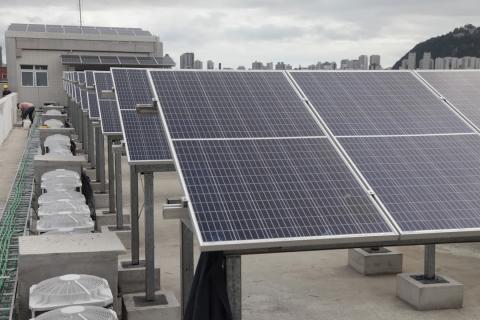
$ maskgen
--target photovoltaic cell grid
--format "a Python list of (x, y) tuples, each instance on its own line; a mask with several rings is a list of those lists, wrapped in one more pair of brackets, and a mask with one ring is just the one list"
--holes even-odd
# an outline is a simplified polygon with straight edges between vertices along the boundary
[(472, 132), (470, 128), (413, 75), (409, 72), (300, 72), (291, 71), (290, 73), (310, 102), (336, 136), (375, 135), (435, 134)]
[(94, 91), (89, 91), (87, 92), (88, 98), (88, 102), (89, 118), (92, 119), (99, 119), (100, 117), (98, 105), (97, 100), (96, 92)]
[(457, 229), (480, 228), (480, 158), (480, 140), (478, 135), (444, 135), (440, 136), (345, 138), (340, 138), (340, 142), (372, 186), (379, 197), (402, 230), (409, 232), (416, 231)]
[(93, 71), (85, 71), (86, 81), (86, 86), (89, 87), (93, 88), (94, 86), (94, 80)]
[(101, 121), (102, 132), (105, 134), (121, 134), (122, 132), (118, 109), (116, 100), (110, 99), (102, 99), (102, 90), (111, 90), (113, 87), (113, 83), (110, 72), (95, 72), (94, 75), (96, 92), (98, 103)]
[(63, 55), (61, 56), (62, 64), (76, 63), (80, 63), (81, 62), (80, 57), (81, 56), (75, 55)]
[(366, 193), (358, 184), (347, 167), (326, 138), (307, 139), (212, 140), (181, 140), (173, 141), (202, 238), (206, 242), (278, 239), (388, 233), (392, 231), (376, 209)]
[(445, 71), (425, 72), (418, 72), (426, 81), (470, 120), (475, 125), (480, 128), (480, 71)]
[(152, 34), (148, 31), (143, 30), (140, 28), (120, 28), (102, 27), (86, 26), (82, 27), (76, 26), (51, 25), (35, 24), (14, 24), (9, 25), (8, 31), (39, 32), (55, 33), (96, 34), (118, 35), (139, 36), (151, 36)]
[(83, 111), (88, 111), (88, 95), (87, 90), (84, 89), (80, 89), (80, 104)]
[(195, 72), (173, 71), (150, 71), (152, 79), (173, 139), (182, 138), (233, 138), (323, 136), (323, 132), (287, 80), (282, 72)]
[(151, 104), (154, 96), (148, 78), (147, 70), (143, 69), (119, 69), (113, 68), (111, 71), (120, 112), (120, 118), (123, 128), (124, 138), (126, 142), (128, 156), (130, 161), (147, 161), (152, 162), (157, 161), (168, 160), (172, 159), (159, 114), (139, 114), (136, 110), (137, 104)]
[(191, 207), (200, 233), (201, 245), (204, 249), (220, 243), (242, 247), (253, 241), (264, 247), (284, 245), (288, 241), (319, 241), (335, 237), (352, 238), (395, 234), (331, 143), (324, 135), (314, 118), (282, 72), (212, 72), (156, 71), (150, 70), (161, 110), (166, 119), (167, 129), (171, 135)]

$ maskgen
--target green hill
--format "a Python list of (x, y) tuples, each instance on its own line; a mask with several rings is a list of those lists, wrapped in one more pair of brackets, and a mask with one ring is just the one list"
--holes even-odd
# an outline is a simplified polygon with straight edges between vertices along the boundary
[(423, 52), (431, 52), (433, 60), (437, 57), (460, 57), (469, 56), (480, 57), (480, 27), (476, 27), (470, 24), (469, 24), (462, 27), (454, 29), (453, 31), (443, 35), (431, 38), (418, 44), (410, 50), (398, 61), (394, 64), (393, 69), (399, 69), (402, 60), (407, 58), (409, 52), (416, 52), (417, 64), (418, 66), (419, 61), (423, 56)]

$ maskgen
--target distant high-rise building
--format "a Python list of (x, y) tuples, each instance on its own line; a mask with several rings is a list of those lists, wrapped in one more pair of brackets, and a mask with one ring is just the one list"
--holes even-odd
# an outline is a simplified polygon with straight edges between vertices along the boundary
[(435, 63), (434, 68), (437, 69), (445, 69), (445, 62), (444, 58), (438, 57), (435, 59)]
[(401, 61), (401, 65), (400, 69), (408, 69), (408, 59), (404, 59)]
[(263, 70), (264, 68), (264, 66), (262, 62), (256, 61), (252, 63), (252, 70)]
[(218, 69), (221, 70), (222, 70), (222, 63), (218, 63)]
[(476, 57), (467, 56), (462, 58), (461, 59), (461, 68), (464, 69), (474, 69), (475, 67), (476, 61)]
[(277, 64), (275, 66), (275, 70), (286, 70), (286, 64), (283, 62), (277, 62)]
[(237, 70), (246, 70), (246, 67), (244, 66), (239, 66), (238, 65)]
[(370, 62), (369, 69), (372, 70), (377, 70), (381, 69), (381, 59), (380, 55), (370, 55), (370, 59), (369, 57)]
[(416, 69), (416, 52), (409, 52), (408, 57), (408, 69)]
[(420, 62), (419, 68), (424, 70), (433, 69), (433, 61), (431, 57), (431, 52), (424, 52), (423, 57)]
[(0, 45), (0, 68), (3, 64), (2, 51), (2, 47)]
[(211, 70), (214, 69), (214, 62), (212, 60), (208, 60), (207, 63), (207, 69)]
[(193, 69), (194, 67), (194, 61), (195, 61), (193, 52), (186, 52), (188, 53), (183, 53), (180, 57), (180, 69)]
[(359, 66), (361, 70), (368, 70), (369, 66), (369, 59), (367, 55), (360, 55), (358, 60), (360, 65)]
[(334, 62), (324, 62), (326, 63), (322, 63), (320, 69), (323, 70), (336, 70), (337, 64)]
[(357, 70), (361, 69), (360, 68), (360, 61), (356, 59), (355, 60), (351, 60), (351, 65), (350, 69)]
[(203, 62), (200, 60), (195, 60), (194, 62), (193, 69), (195, 69), (202, 70), (203, 68)]
[(342, 61), (341, 59), (340, 68), (340, 69), (345, 70), (349, 69), (350, 62), (351, 61), (347, 59), (343, 59)]
[(308, 66), (307, 69), (310, 70), (316, 70), (316, 65), (314, 64), (312, 64)]
[(266, 70), (273, 70), (273, 62), (268, 62), (265, 67)]

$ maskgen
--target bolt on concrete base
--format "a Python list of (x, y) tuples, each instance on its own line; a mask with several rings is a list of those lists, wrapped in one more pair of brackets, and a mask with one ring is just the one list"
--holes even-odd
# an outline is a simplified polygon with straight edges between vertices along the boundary
[[(107, 208), (103, 209), (97, 209), (100, 207), (96, 206), (96, 221), (95, 230), (99, 232), (101, 232), (101, 228), (104, 226), (111, 226), (116, 224), (116, 213), (109, 213)], [(130, 218), (131, 218), (130, 214), (123, 213), (123, 221), (125, 225), (129, 225), (131, 220)]]
[(123, 296), (124, 307), (123, 308), (123, 319), (130, 320), (156, 320), (160, 319), (165, 320), (178, 320), (181, 316), (181, 309), (180, 305), (172, 292), (166, 291), (155, 291), (156, 297), (155, 301), (149, 302), (144, 299), (146, 293), (141, 293), (127, 294)]
[(443, 275), (436, 275), (435, 279), (431, 280), (427, 280), (422, 274), (407, 273), (397, 274), (397, 297), (415, 308), (415, 309), (424, 311), (427, 310), (450, 309), (455, 309), (462, 308), (463, 304), (463, 284)]
[(402, 272), (403, 254), (393, 250), (385, 248), (370, 249), (369, 248), (348, 249), (348, 265), (358, 272), (364, 275), (396, 274)]
[[(141, 292), (145, 291), (145, 260), (140, 260), (138, 265), (132, 265), (131, 260), (125, 260), (119, 259), (118, 266), (118, 277), (119, 293), (122, 294), (134, 293)], [(155, 267), (155, 289), (160, 291), (160, 285), (161, 281), (160, 268)]]

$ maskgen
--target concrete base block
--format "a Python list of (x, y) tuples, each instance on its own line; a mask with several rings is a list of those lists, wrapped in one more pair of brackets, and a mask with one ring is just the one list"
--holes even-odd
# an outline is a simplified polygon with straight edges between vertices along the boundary
[[(108, 213), (108, 209), (97, 209), (96, 214), (96, 223), (95, 230), (100, 232), (102, 227), (105, 226), (111, 226), (116, 224), (116, 213)], [(131, 221), (130, 219), (130, 215), (128, 214), (124, 214), (123, 216), (123, 220), (124, 224), (129, 225)]]
[[(118, 267), (119, 272), (118, 275), (119, 294), (124, 294), (140, 292), (145, 292), (145, 261), (141, 260), (139, 265), (132, 265), (130, 260), (119, 260)], [(155, 268), (155, 289), (160, 290), (161, 277), (160, 268)]]
[(91, 168), (91, 164), (89, 163), (88, 163), (85, 169), (85, 171), (86, 175), (90, 177), (91, 181), (96, 181), (96, 170), (95, 168)]
[(124, 305), (123, 310), (123, 319), (126, 320), (179, 320), (181, 316), (181, 310), (180, 305), (172, 292), (166, 291), (156, 291), (157, 300), (153, 302), (146, 302), (144, 299), (144, 293), (140, 293), (128, 294), (123, 296)]
[(107, 193), (94, 193), (94, 197), (95, 205), (96, 208), (105, 208), (109, 206), (109, 194)]
[(384, 248), (380, 248), (377, 250), (366, 248), (365, 249), (359, 248), (348, 250), (348, 265), (358, 272), (364, 275), (396, 274), (402, 272), (403, 254), (393, 250)]
[(456, 309), (463, 307), (463, 284), (445, 276), (437, 275), (437, 279), (433, 280), (423, 280), (423, 275), (408, 273), (397, 274), (397, 297), (409, 304), (418, 310)]
[[(100, 182), (94, 181), (92, 181), (91, 184), (91, 186), (94, 192), (98, 192), (102, 191), (100, 189), (101, 187)], [(109, 190), (108, 189), (108, 183), (105, 183), (105, 191)], [(104, 192), (102, 193), (106, 193), (108, 192)]]
[(127, 249), (131, 249), (131, 226), (129, 225), (124, 225), (124, 229), (117, 229), (115, 225), (107, 225), (101, 227), (101, 231), (102, 233), (111, 232), (115, 233), (125, 247)]

